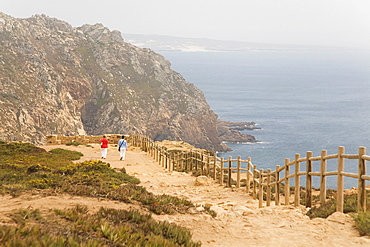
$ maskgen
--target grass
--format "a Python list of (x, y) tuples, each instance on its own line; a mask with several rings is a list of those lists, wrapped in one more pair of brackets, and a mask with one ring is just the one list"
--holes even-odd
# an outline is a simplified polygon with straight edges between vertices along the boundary
[(366, 236), (364, 235), (370, 236), (370, 212), (361, 212), (356, 215), (355, 214), (351, 216), (354, 218), (356, 227), (358, 230), (361, 236)]
[[(40, 192), (44, 194), (66, 193), (73, 195), (110, 199), (130, 203), (138, 204), (156, 214), (186, 213), (194, 206), (191, 202), (168, 195), (155, 195), (149, 192), (144, 187), (137, 185), (140, 181), (136, 178), (126, 174), (124, 169), (117, 171), (111, 168), (109, 163), (99, 161), (71, 162), (80, 158), (82, 154), (78, 152), (61, 149), (54, 149), (48, 152), (31, 144), (25, 143), (10, 143), (0, 142), (0, 195), (8, 194), (14, 197), (18, 196), (25, 192)], [(148, 215), (142, 215), (137, 212), (117, 211), (102, 208), (99, 214), (89, 214), (86, 209), (79, 207), (75, 209), (46, 214), (37, 210), (23, 209), (13, 212), (11, 216), (16, 225), (0, 226), (0, 245), (9, 246), (200, 246), (200, 243), (191, 242), (191, 234), (186, 230), (165, 222), (157, 223)]]
[[(334, 197), (330, 197), (326, 202), (321, 205), (312, 207), (308, 212), (307, 214), (311, 219), (317, 217), (326, 218), (335, 212), (336, 210), (337, 203), (335, 198)], [(344, 197), (343, 212), (346, 213), (357, 213), (357, 194), (352, 194), (350, 195), (345, 195)], [(370, 194), (368, 191), (367, 196), (367, 197), (368, 202), (370, 198)], [(367, 206), (366, 210), (368, 211), (370, 210), (370, 206), (368, 203)]]
[(82, 153), (75, 151), (71, 151), (59, 148), (55, 149), (48, 151), (53, 154), (57, 154), (61, 155), (64, 158), (70, 160), (77, 160), (84, 155)]
[[(349, 213), (353, 217), (355, 221), (355, 225), (359, 232), (361, 236), (365, 235), (370, 236), (370, 212), (357, 212), (357, 194), (353, 194), (351, 195), (344, 195), (343, 213)], [(336, 210), (337, 203), (335, 198), (330, 196), (330, 198), (326, 202), (321, 205), (312, 207), (306, 214), (312, 219), (317, 217), (326, 218), (333, 214)], [(368, 203), (366, 206), (366, 211), (370, 211), (370, 206)], [(367, 191), (367, 202), (370, 198), (370, 193)]]
[(69, 146), (81, 146), (79, 145), (84, 146), (88, 146), (86, 144), (79, 142), (71, 141), (73, 142), (69, 142), (64, 145)]
[[(350, 195), (344, 195), (343, 213), (349, 213), (353, 217), (355, 221), (355, 225), (359, 232), (361, 236), (365, 235), (370, 236), (370, 204), (367, 202), (366, 211), (368, 212), (357, 212), (357, 194), (352, 194)], [(320, 199), (319, 195), (313, 196), (313, 204), (317, 204), (317, 206), (313, 206), (307, 213), (310, 219), (317, 218), (327, 218), (332, 214), (336, 212), (337, 203), (335, 193), (336, 195), (336, 191), (332, 189), (328, 189), (326, 192), (327, 201), (323, 204), (319, 204)], [(304, 187), (300, 187), (300, 204), (305, 206), (306, 195), (306, 191)], [(283, 185), (280, 188), (280, 194), (284, 195)], [(290, 192), (294, 194), (294, 186), (290, 186)], [(367, 201), (370, 201), (370, 193), (368, 190), (367, 195)], [(266, 187), (264, 187), (264, 200), (266, 200)], [(275, 191), (275, 187), (272, 187), (272, 196)], [(317, 188), (313, 190), (318, 190)]]
[(63, 210), (52, 210), (44, 212), (38, 210), (26, 209), (13, 210), (8, 216), (18, 225), (14, 226), (4, 225), (0, 226), (0, 245), (3, 246), (149, 246), (185, 246), (194, 247), (202, 245), (198, 242), (193, 242), (189, 231), (172, 223), (164, 222), (157, 222), (152, 218), (150, 214), (142, 214), (134, 210), (129, 211), (104, 208), (95, 213), (90, 213), (87, 207), (79, 205), (72, 208)]
[(191, 202), (167, 195), (155, 195), (149, 192), (143, 187), (137, 185), (140, 181), (136, 178), (128, 175), (124, 170), (118, 172), (110, 167), (110, 164), (100, 161), (88, 161), (76, 163), (71, 162), (82, 156), (79, 152), (60, 149), (54, 149), (48, 152), (31, 144), (13, 143), (0, 143), (0, 194), (9, 194), (13, 196), (18, 196), (23, 192), (29, 190), (41, 189), (51, 191), (58, 191), (80, 196), (100, 197), (131, 203), (139, 202), (154, 213), (159, 214), (172, 214), (176, 212), (184, 213), (194, 206)]

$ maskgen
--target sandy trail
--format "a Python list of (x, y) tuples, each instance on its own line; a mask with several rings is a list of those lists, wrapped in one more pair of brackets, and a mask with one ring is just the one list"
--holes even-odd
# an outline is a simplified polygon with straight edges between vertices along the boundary
[[(349, 215), (336, 213), (326, 219), (317, 219), (311, 220), (305, 215), (306, 209), (302, 207), (297, 208), (290, 206), (274, 206), (266, 208), (258, 209), (258, 201), (253, 200), (243, 189), (225, 188), (212, 181), (210, 185), (204, 186), (195, 186), (195, 177), (185, 173), (167, 171), (159, 165), (146, 153), (141, 151), (137, 148), (128, 148), (125, 161), (120, 161), (117, 149), (112, 144), (109, 148), (107, 159), (102, 161), (110, 163), (113, 168), (120, 168), (125, 167), (127, 173), (140, 179), (142, 185), (155, 194), (168, 194), (187, 199), (198, 205), (198, 209), (202, 210), (202, 205), (210, 205), (212, 210), (217, 211), (217, 217), (213, 218), (207, 214), (152, 215), (156, 220), (165, 220), (176, 223), (191, 230), (195, 241), (201, 241), (203, 246), (221, 246), (225, 247), (252, 246), (327, 246), (370, 246), (370, 237), (360, 237), (358, 233), (354, 228), (353, 220)], [(91, 211), (99, 210), (100, 206), (124, 209), (132, 208), (137, 206), (114, 201), (64, 195), (43, 197), (39, 195), (24, 195), (17, 198), (12, 198), (8, 196), (0, 197), (0, 222), (6, 223), (10, 220), (4, 215), (14, 208), (24, 208), (28, 207), (45, 209), (54, 208), (65, 208), (79, 204), (88, 206)], [(99, 146), (94, 144), (92, 147), (78, 146), (79, 147), (60, 145), (62, 146), (42, 146), (47, 150), (55, 148), (61, 148), (79, 151), (85, 155), (78, 162), (86, 160), (97, 160), (101, 158)]]

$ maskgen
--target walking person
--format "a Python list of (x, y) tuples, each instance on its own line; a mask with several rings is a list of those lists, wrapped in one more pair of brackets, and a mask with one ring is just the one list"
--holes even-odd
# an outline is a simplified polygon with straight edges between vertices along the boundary
[(104, 137), (100, 140), (101, 150), (102, 159), (106, 159), (107, 155), (108, 147), (108, 142), (109, 144), (108, 140), (107, 140), (105, 135), (102, 136)]
[(120, 153), (120, 160), (125, 160), (126, 150), (128, 147), (127, 141), (125, 139), (124, 140), (125, 136), (122, 136), (122, 140), (121, 138), (118, 143), (119, 148), (118, 149)]

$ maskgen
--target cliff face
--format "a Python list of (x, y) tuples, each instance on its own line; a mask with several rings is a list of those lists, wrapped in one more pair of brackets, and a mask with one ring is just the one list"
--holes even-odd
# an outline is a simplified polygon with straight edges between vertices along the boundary
[(58, 134), (69, 135), (82, 134), (97, 135), (107, 133), (120, 133), (124, 134), (135, 133), (147, 135), (155, 140), (181, 140), (201, 148), (224, 151), (225, 147), (220, 142), (217, 131), (217, 116), (209, 107), (202, 92), (191, 83), (187, 83), (181, 75), (170, 68), (170, 63), (162, 56), (148, 49), (142, 49), (125, 42), (119, 31), (112, 31), (100, 24), (90, 25), (74, 28), (65, 22), (42, 15), (36, 15), (26, 19), (16, 19), (0, 12), (0, 122), (0, 139), (24, 141), (42, 143), (46, 134)]

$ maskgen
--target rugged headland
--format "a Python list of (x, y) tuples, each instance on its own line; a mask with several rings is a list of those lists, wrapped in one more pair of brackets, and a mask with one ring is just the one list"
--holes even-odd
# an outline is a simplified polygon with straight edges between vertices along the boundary
[(152, 50), (139, 48), (126, 42), (119, 31), (111, 31), (101, 24), (87, 25), (76, 28), (63, 21), (43, 15), (37, 15), (23, 19), (15, 18), (0, 12), (0, 122), (0, 138), (11, 141), (15, 140), (42, 144), (46, 135), (51, 134), (73, 135), (80, 134), (97, 135), (109, 133), (127, 134), (132, 133), (144, 134), (155, 140), (181, 140), (198, 147), (216, 151), (227, 151), (228, 147), (220, 140), (217, 126), (217, 116), (210, 108), (201, 90), (185, 80), (181, 75), (170, 68), (170, 62)]
[(251, 130), (260, 129), (260, 127), (256, 127), (256, 123), (254, 122), (234, 122), (223, 120), (218, 119), (217, 124), (218, 122), (218, 131), (219, 137), (223, 142), (238, 143), (257, 142), (257, 141), (253, 135), (249, 135), (245, 134), (239, 131), (247, 130)]

